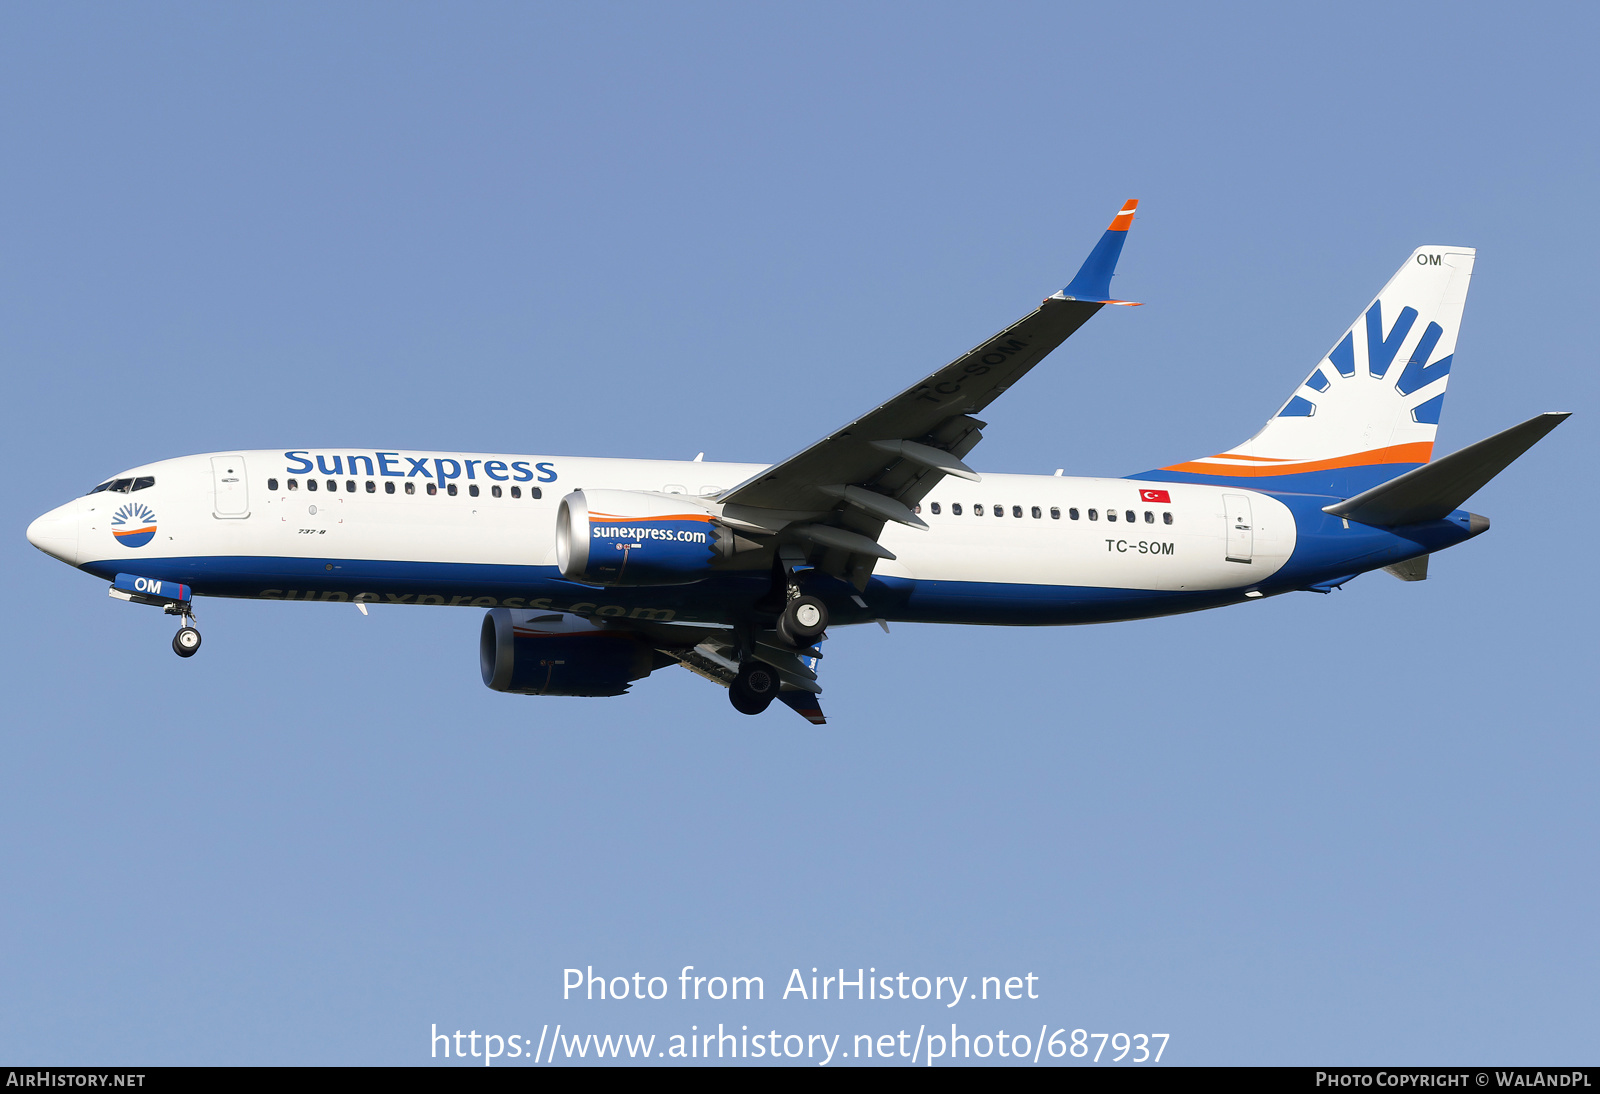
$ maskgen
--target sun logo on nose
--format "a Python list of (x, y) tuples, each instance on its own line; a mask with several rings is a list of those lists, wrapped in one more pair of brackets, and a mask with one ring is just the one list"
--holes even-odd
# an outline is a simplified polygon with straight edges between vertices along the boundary
[(112, 518), (112, 531), (117, 541), (125, 547), (138, 548), (150, 542), (156, 534), (156, 515), (150, 507), (141, 503), (128, 503), (117, 509)]

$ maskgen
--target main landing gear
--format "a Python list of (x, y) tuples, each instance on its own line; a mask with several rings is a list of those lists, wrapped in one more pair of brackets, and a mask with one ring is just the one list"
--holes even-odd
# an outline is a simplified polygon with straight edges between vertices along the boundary
[[(772, 643), (770, 630), (761, 641), (772, 648), (771, 655), (778, 664), (793, 661), (795, 671), (807, 671), (806, 661), (813, 653), (812, 648), (822, 641), (829, 622), (828, 606), (819, 598), (802, 592), (795, 573), (796, 567), (805, 564), (804, 551), (794, 546), (780, 547), (774, 560), (773, 586), (770, 597), (756, 608), (763, 613), (772, 611), (781, 595), (783, 605), (774, 625), (777, 641)], [(750, 656), (753, 635), (746, 634), (740, 641), (739, 671), (728, 687), (730, 702), (741, 713), (751, 715), (763, 713), (780, 692), (782, 681), (778, 668)]]
[[(791, 597), (777, 621), (775, 630), (780, 641), (802, 654), (822, 640), (829, 618), (826, 606), (820, 599), (791, 590)], [(778, 694), (781, 687), (781, 676), (776, 668), (762, 661), (747, 657), (741, 664), (738, 674), (729, 686), (729, 698), (735, 709), (744, 714), (755, 715), (764, 712)]]
[(804, 550), (794, 545), (786, 545), (779, 548), (774, 559), (774, 593), (782, 597), (783, 606), (776, 623), (777, 634), (784, 643), (797, 650), (803, 650), (821, 641), (829, 621), (829, 614), (825, 603), (819, 598), (802, 592), (795, 568), (805, 566), (806, 558)]
[(764, 712), (777, 695), (780, 688), (780, 679), (776, 670), (762, 662), (752, 660), (744, 663), (728, 689), (730, 700), (735, 709), (744, 714), (755, 715)]
[(806, 649), (821, 640), (829, 621), (828, 611), (822, 600), (812, 596), (799, 594), (793, 591), (775, 626), (779, 635), (787, 644), (797, 649)]

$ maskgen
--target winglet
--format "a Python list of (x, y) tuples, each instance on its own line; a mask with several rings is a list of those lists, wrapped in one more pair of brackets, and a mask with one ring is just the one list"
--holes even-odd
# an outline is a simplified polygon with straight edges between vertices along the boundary
[(1137, 302), (1110, 299), (1110, 282), (1138, 204), (1138, 199), (1129, 199), (1123, 205), (1070, 284), (1050, 298), (1130, 306), (1138, 306)]

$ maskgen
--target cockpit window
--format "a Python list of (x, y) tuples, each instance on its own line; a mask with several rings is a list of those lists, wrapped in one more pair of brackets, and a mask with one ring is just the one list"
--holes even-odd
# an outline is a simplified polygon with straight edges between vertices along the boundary
[(87, 493), (91, 495), (108, 490), (112, 485), (112, 481), (109, 480), (96, 486)]
[(126, 493), (130, 492), (133, 487), (134, 480), (131, 478), (119, 478), (109, 483), (106, 489), (112, 492)]
[(149, 488), (155, 486), (155, 478), (152, 476), (142, 476), (134, 479), (131, 489), (133, 491), (137, 491)]

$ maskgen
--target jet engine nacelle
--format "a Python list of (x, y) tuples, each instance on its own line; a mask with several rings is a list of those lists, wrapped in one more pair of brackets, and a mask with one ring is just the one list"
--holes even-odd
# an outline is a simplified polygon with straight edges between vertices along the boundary
[(493, 690), (523, 694), (583, 696), (610, 696), (625, 693), (631, 681), (647, 676), (656, 664), (656, 652), (635, 634), (604, 627), (578, 616), (562, 613), (497, 608), (487, 611), (480, 634), (480, 666), (484, 683)]
[(557, 513), (556, 547), (558, 568), (565, 579), (591, 584), (636, 586), (688, 584), (710, 576), (714, 560), (732, 556), (735, 538), (731, 530), (719, 526), (712, 515), (686, 502), (683, 496), (619, 490), (577, 490), (564, 497)]

